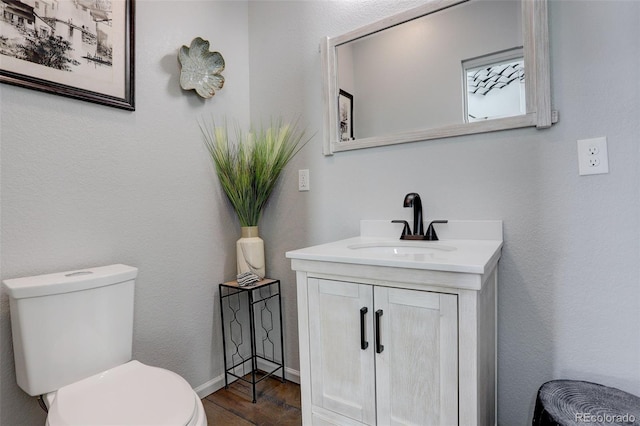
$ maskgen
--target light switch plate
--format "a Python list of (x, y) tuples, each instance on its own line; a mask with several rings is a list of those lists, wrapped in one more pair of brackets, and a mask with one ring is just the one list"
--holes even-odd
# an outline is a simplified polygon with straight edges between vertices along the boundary
[(309, 191), (310, 189), (310, 181), (309, 170), (307, 169), (303, 169), (299, 170), (299, 191)]

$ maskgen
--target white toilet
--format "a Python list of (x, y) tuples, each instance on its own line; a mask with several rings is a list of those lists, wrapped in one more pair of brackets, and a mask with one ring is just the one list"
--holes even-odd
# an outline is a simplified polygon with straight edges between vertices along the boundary
[(17, 383), (30, 396), (41, 396), (48, 409), (47, 426), (118, 426), (202, 426), (207, 424), (202, 402), (184, 378), (170, 371), (146, 365), (131, 359), (134, 303), (134, 286), (138, 268), (119, 264), (76, 271), (5, 280), (4, 284), (9, 294)]

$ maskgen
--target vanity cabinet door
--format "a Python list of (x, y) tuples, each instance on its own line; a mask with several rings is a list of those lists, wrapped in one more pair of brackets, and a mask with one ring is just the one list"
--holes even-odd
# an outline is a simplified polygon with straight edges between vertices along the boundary
[(376, 356), (377, 422), (381, 425), (436, 425), (441, 426), (458, 424), (458, 330), (457, 295), (374, 286), (376, 324), (379, 328), (381, 348), (376, 347)]
[(333, 413), (349, 418), (364, 424), (375, 424), (375, 379), (373, 325), (373, 286), (338, 281), (310, 278), (308, 284), (309, 328), (309, 348), (311, 371), (311, 395), (314, 424), (327, 423), (346, 424), (346, 418), (342, 420)]

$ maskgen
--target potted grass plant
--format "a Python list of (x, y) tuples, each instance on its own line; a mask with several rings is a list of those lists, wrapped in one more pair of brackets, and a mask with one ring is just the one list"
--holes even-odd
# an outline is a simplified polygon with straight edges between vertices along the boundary
[(241, 228), (241, 237), (236, 243), (237, 265), (238, 274), (249, 272), (261, 278), (265, 276), (264, 244), (258, 233), (258, 223), (262, 213), (284, 168), (308, 141), (305, 137), (305, 131), (299, 128), (297, 122), (293, 124), (284, 123), (281, 118), (271, 122), (268, 128), (262, 127), (257, 130), (251, 128), (248, 132), (244, 132), (237, 123), (234, 127), (235, 138), (230, 138), (228, 125), (216, 126), (213, 121), (200, 124), (205, 144), (214, 166), (223, 191), (237, 214)]

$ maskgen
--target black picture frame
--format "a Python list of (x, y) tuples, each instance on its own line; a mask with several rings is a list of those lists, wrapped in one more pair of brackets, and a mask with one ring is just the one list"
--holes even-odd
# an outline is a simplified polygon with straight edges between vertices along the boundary
[[(19, 0), (1, 0), (4, 13), (0, 13), (0, 82), (131, 111), (135, 110), (135, 0), (110, 0), (111, 10), (92, 9), (72, 0), (60, 0), (56, 2), (37, 2), (32, 6)], [(41, 64), (45, 59), (41, 56), (42, 46), (55, 57), (51, 65)], [(26, 55), (32, 55), (30, 60), (25, 59)]]
[(354, 139), (353, 116), (353, 95), (339, 88), (338, 105), (339, 141), (348, 141)]

